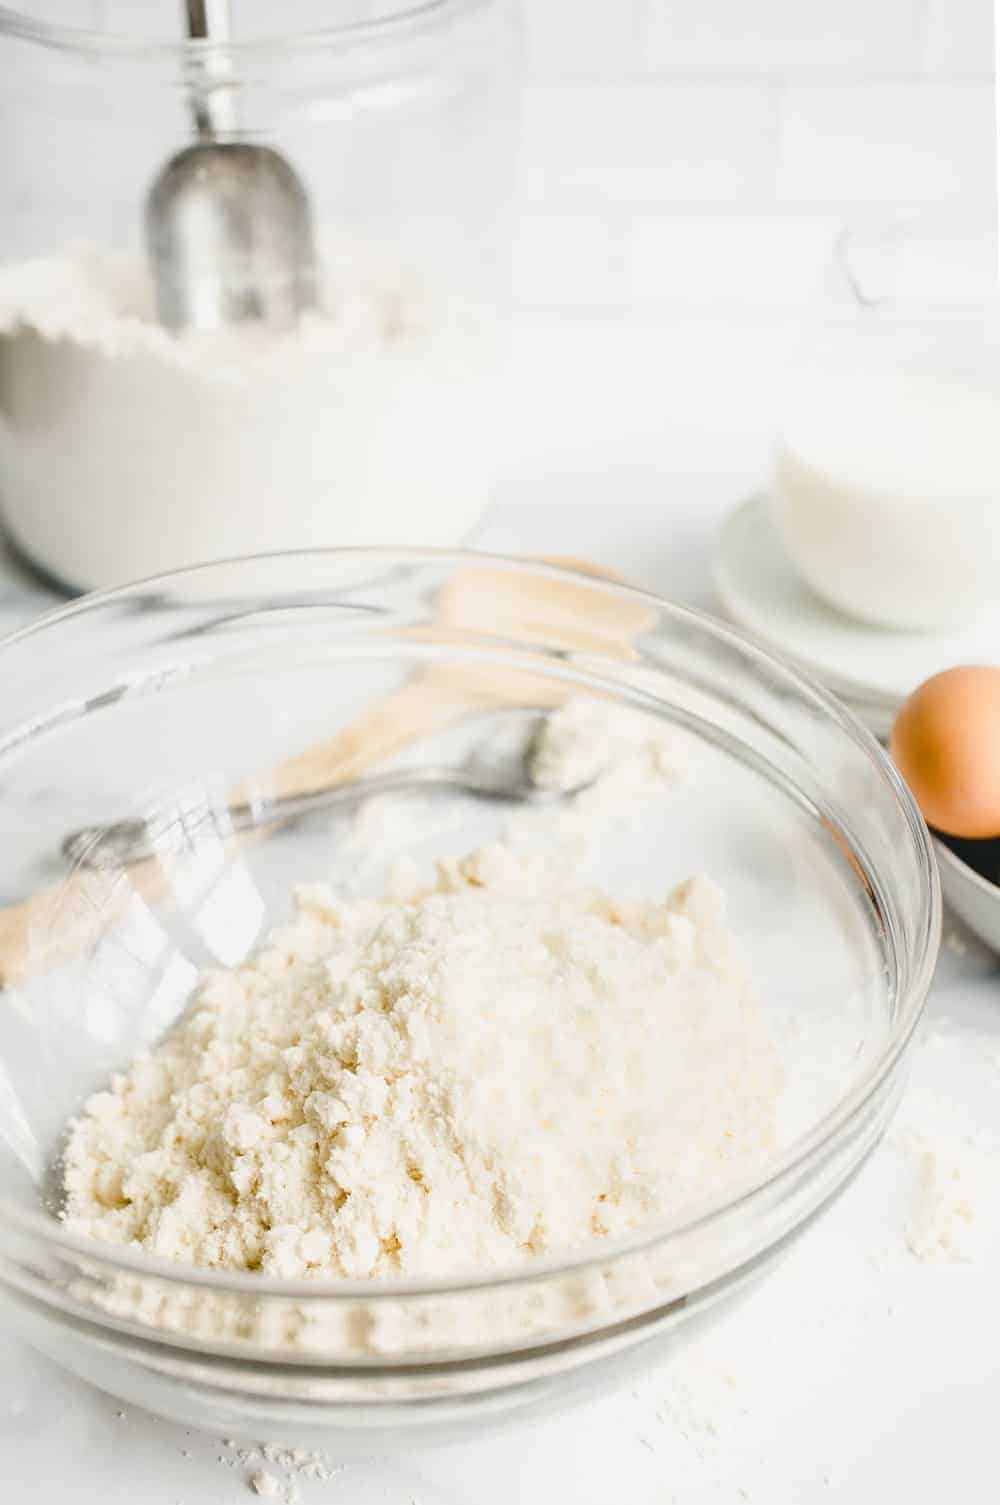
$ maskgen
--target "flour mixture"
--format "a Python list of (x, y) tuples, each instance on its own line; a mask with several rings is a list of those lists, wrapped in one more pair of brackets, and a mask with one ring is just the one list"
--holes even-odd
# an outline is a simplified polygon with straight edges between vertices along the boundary
[[(208, 974), (184, 1017), (162, 1043), (91, 1099), (72, 1128), (65, 1161), (66, 1223), (72, 1230), (194, 1264), (288, 1276), (432, 1276), (504, 1266), (542, 1254), (576, 1249), (679, 1213), (749, 1174), (771, 1151), (780, 1074), (775, 1047), (753, 1001), (723, 921), (723, 897), (708, 879), (696, 876), (659, 901), (627, 901), (584, 885), (573, 851), (540, 846), (537, 817), (527, 840), (516, 834), (421, 873), (409, 858), (397, 863), (380, 897), (340, 897), (322, 884), (300, 886), (294, 916), (257, 956), (235, 970)], [(655, 745), (632, 741), (603, 777), (610, 789), (622, 786), (622, 765), (660, 776), (669, 763)], [(593, 724), (570, 709), (556, 717), (545, 767), (580, 756), (567, 729)]]

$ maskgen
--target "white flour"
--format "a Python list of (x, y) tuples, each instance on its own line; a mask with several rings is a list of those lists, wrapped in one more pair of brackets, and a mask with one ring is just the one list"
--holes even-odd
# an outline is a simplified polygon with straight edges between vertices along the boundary
[[(227, 1439), (224, 1445), (229, 1455), (220, 1457), (219, 1461), (231, 1466), (241, 1465), (248, 1470), (245, 1481), (252, 1492), (263, 1497), (284, 1501), (286, 1505), (296, 1505), (301, 1498), (299, 1480), (329, 1482), (338, 1470), (325, 1455), (310, 1450), (271, 1443), (242, 1447), (235, 1440)], [(275, 1465), (284, 1471), (280, 1476), (261, 1465), (265, 1463)]]
[[(961, 1032), (931, 1024), (925, 1030), (915, 1059), (913, 1075), (888, 1141), (901, 1156), (908, 1194), (901, 1240), (911, 1257), (929, 1264), (977, 1264), (987, 1259), (997, 1237), (1000, 1202), (1000, 1144), (983, 1132), (975, 1109), (976, 1067), (988, 1066), (989, 1037), (975, 1042)], [(954, 1080), (959, 1071), (966, 1081), (964, 1097), (943, 1088), (934, 1079), (942, 1071)]]
[(342, 901), (319, 887), (299, 890), (297, 916), (251, 964), (207, 978), (184, 1022), (154, 1051), (89, 1102), (71, 1137), (66, 1158), (67, 1220), (72, 1229), (200, 1265), (263, 1270), (274, 1275), (438, 1275), (472, 1267), (486, 1268), (620, 1234), (691, 1205), (746, 1169), (768, 1150), (779, 1075), (768, 1035), (754, 1012), (722, 927), (718, 894), (704, 879), (682, 887), (666, 903), (625, 905), (558, 881), (545, 863), (498, 844), (441, 867), (430, 889), (402, 888), (380, 901)]
[(262, 1497), (276, 1499), (288, 1499), (285, 1486), (275, 1475), (263, 1470), (257, 1470), (251, 1476), (249, 1482), (254, 1493)]
[(977, 1253), (977, 1218), (983, 1190), (989, 1190), (989, 1160), (977, 1152), (975, 1146), (939, 1138), (931, 1139), (910, 1132), (897, 1135), (894, 1142), (913, 1160), (916, 1173), (905, 1237), (908, 1251), (920, 1261), (942, 1263), (974, 1261)]
[[(299, 888), (295, 918), (246, 966), (206, 976), (194, 1004), (167, 1038), (89, 1101), (71, 1132), (65, 1161), (66, 1219), (71, 1229), (191, 1263), (296, 1276), (430, 1276), (499, 1266), (615, 1236), (699, 1202), (752, 1171), (770, 1153), (781, 1076), (774, 1044), (752, 1001), (722, 921), (721, 895), (706, 879), (690, 880), (662, 902), (622, 902), (582, 887), (571, 860), (513, 839), (440, 863), (431, 881), (404, 863), (379, 899), (339, 897), (320, 885)], [(625, 767), (638, 756), (648, 768), (667, 764), (663, 738), (626, 746)], [(588, 718), (572, 709), (553, 737)], [(555, 747), (547, 753), (552, 778), (561, 767)]]
[(488, 501), (489, 446), (485, 429), (492, 342), (484, 314), (442, 293), (431, 294), (397, 266), (380, 265), (370, 252), (339, 243), (327, 246), (321, 306), (292, 336), (264, 337), (250, 329), (175, 340), (154, 321), (152, 289), (139, 259), (86, 246), (0, 270), (0, 506), (25, 551), (62, 579), (76, 586), (101, 587), (202, 560), (277, 549), (358, 544), (453, 545), (470, 530)]

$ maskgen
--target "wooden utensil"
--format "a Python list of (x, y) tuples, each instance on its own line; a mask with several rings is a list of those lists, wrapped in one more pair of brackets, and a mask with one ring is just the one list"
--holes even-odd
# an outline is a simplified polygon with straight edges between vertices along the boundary
[[(329, 738), (241, 782), (231, 793), (231, 802), (300, 794), (355, 779), (426, 735), (443, 730), (476, 708), (515, 703), (554, 707), (567, 696), (564, 686), (528, 672), (461, 663), (429, 666)], [(617, 578), (586, 561), (562, 557), (540, 561), (577, 572), (577, 577), (512, 572), (487, 560), (464, 567), (442, 591), (437, 622), (411, 635), (444, 642), (457, 633), (540, 643), (571, 652), (595, 652), (628, 660), (634, 656), (633, 639), (652, 624), (656, 613), (643, 598), (610, 597), (590, 584), (588, 576), (604, 580)], [(168, 899), (173, 887), (168, 862), (150, 858), (123, 870), (77, 869), (62, 881), (0, 912), (0, 985), (9, 988), (81, 954), (136, 895), (150, 905)], [(230, 848), (242, 847), (267, 835), (264, 829), (231, 838)]]

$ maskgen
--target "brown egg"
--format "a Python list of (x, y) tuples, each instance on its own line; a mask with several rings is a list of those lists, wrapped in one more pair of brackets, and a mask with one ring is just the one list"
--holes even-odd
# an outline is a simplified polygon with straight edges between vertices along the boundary
[(968, 838), (988, 838), (1000, 835), (1000, 667), (957, 667), (929, 678), (907, 699), (898, 714), (890, 737), (890, 751), (929, 825), (949, 835)]

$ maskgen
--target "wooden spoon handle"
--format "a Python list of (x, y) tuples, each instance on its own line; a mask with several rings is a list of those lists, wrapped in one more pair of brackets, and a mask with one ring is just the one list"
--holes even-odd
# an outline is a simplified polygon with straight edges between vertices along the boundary
[[(531, 704), (543, 708), (558, 705), (567, 693), (557, 683), (526, 672), (454, 664), (429, 668), (365, 710), (346, 727), (274, 767), (242, 781), (229, 795), (232, 803), (302, 794), (357, 778), (422, 737), (447, 727), (475, 708), (506, 704)], [(548, 560), (576, 569), (583, 579), (520, 578), (485, 561), (468, 567), (448, 585), (440, 613), (443, 630), (491, 630), (514, 635), (520, 628), (535, 629), (561, 646), (631, 656), (631, 639), (651, 621), (650, 607), (643, 601), (609, 601), (588, 585), (585, 575), (602, 576), (598, 567), (576, 560)], [(174, 887), (168, 862), (150, 858), (116, 870), (77, 869), (64, 880), (0, 911), (0, 986), (13, 986), (81, 954), (135, 898), (152, 905), (169, 899)], [(232, 851), (260, 839), (259, 831), (232, 837), (227, 848)]]
[[(151, 857), (123, 868), (80, 867), (60, 882), (0, 911), (0, 986), (13, 986), (75, 957), (85, 950), (136, 897), (151, 905), (169, 899), (174, 888), (168, 863)], [(420, 677), (371, 706), (333, 737), (320, 741), (298, 755), (242, 783), (232, 793), (233, 804), (254, 797), (289, 796), (350, 781), (397, 753), (417, 738), (443, 728), (469, 708), (456, 691)], [(255, 831), (233, 835), (226, 847), (234, 851), (255, 840)]]

